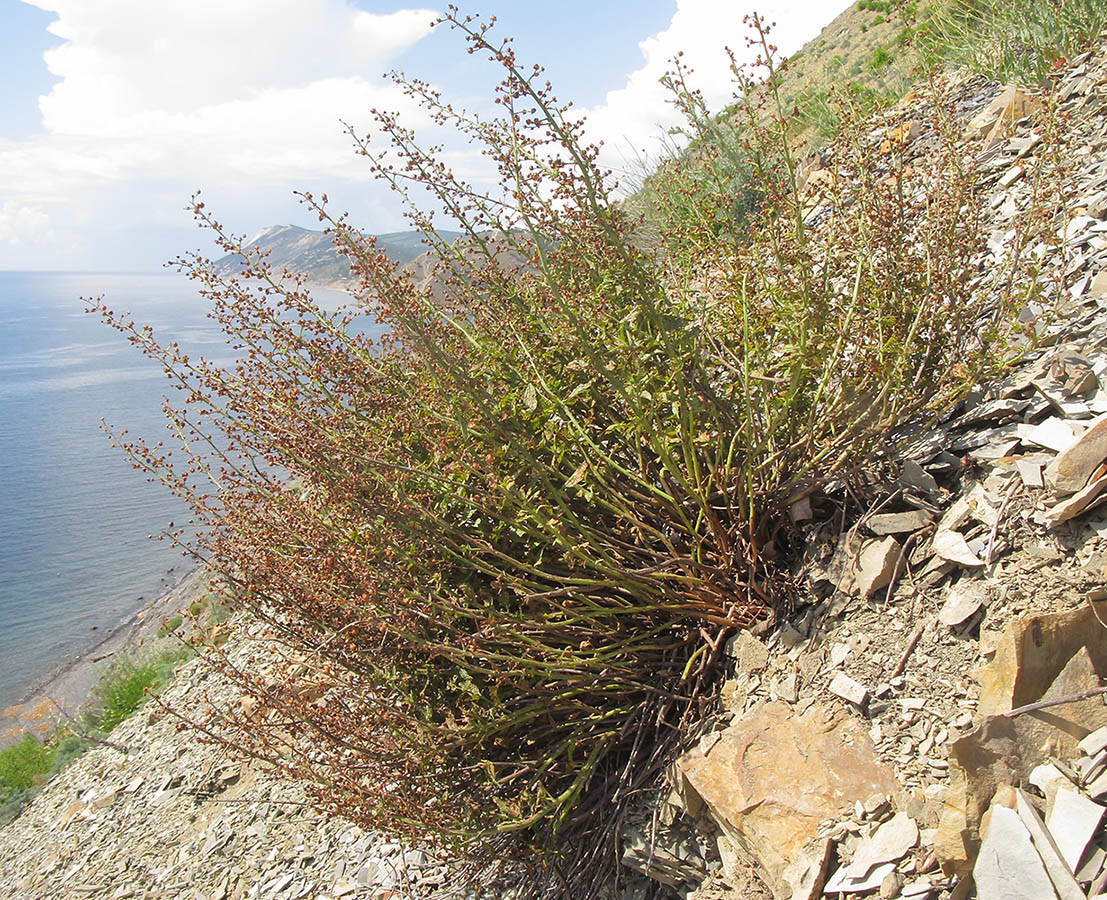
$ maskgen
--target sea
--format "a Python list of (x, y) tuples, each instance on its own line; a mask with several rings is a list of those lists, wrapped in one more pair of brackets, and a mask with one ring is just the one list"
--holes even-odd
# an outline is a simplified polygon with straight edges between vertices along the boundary
[[(112, 443), (103, 429), (104, 423), (154, 441), (166, 436), (162, 399), (176, 394), (161, 369), (86, 309), (84, 298), (102, 296), (115, 312), (129, 311), (136, 321), (152, 325), (160, 341), (177, 340), (187, 352), (227, 364), (235, 358), (220, 329), (207, 317), (208, 305), (188, 278), (173, 272), (153, 274), (0, 272), (0, 709), (20, 700), (58, 670), (85, 653), (193, 569), (194, 563), (168, 541), (155, 540), (170, 524), (187, 522), (187, 508), (161, 485), (150, 483)], [(318, 291), (315, 296), (325, 305), (350, 299), (335, 291)]]

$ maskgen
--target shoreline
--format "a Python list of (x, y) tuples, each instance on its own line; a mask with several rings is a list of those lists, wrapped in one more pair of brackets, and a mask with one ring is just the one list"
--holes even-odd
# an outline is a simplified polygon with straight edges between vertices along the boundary
[(139, 648), (147, 654), (159, 640), (167, 646), (176, 639), (171, 634), (159, 639), (156, 634), (164, 621), (187, 610), (191, 604), (209, 592), (210, 584), (203, 567), (199, 566), (187, 572), (165, 592), (121, 621), (99, 642), (74, 658), (64, 662), (26, 691), (19, 700), (0, 711), (0, 747), (20, 738), (25, 730), (41, 738), (49, 734), (64, 718), (75, 716), (85, 704), (102, 675), (117, 658)]

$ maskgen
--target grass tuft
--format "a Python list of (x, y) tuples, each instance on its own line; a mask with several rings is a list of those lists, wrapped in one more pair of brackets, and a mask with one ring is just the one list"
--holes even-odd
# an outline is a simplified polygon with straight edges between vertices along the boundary
[(917, 32), (927, 62), (966, 67), (996, 80), (1037, 85), (1057, 62), (1077, 54), (1088, 46), (1107, 26), (1107, 5), (1100, 0), (960, 0), (951, 0), (930, 10), (930, 17)]
[(0, 786), (9, 791), (20, 791), (31, 787), (40, 778), (50, 770), (54, 756), (53, 749), (43, 744), (29, 733), (25, 733), (20, 742), (0, 750)]

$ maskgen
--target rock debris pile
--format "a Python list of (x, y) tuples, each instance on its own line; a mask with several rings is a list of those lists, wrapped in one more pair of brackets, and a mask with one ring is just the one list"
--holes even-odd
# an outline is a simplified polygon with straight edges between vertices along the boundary
[[(797, 572), (811, 593), (796, 615), (766, 635), (738, 634), (727, 647), (735, 670), (723, 690), (723, 709), (674, 769), (671, 792), (656, 803), (648, 836), (627, 840), (625, 862), (684, 895), (705, 898), (749, 897), (1012, 898), (1082, 898), (1107, 896), (1107, 737), (1103, 682), (1107, 672), (1107, 287), (1107, 65), (1102, 47), (1075, 60), (1059, 86), (1060, 157), (1066, 191), (1053, 225), (1021, 248), (1041, 264), (1043, 294), (1020, 310), (1027, 351), (1001, 380), (979, 386), (929, 428), (906, 436), (883, 472), (872, 466), (868, 512), (853, 523), (806, 497), (790, 510), (806, 536), (806, 557)], [(952, 98), (964, 125), (964, 147), (981, 174), (993, 232), (979, 264), (982, 279), (1006, 264), (1019, 237), (1013, 223), (1032, 201), (1041, 161), (1043, 102), (1022, 92), (971, 79)], [(929, 145), (909, 96), (870, 136), (918, 161)]]
[[(426, 896), (452, 883), (451, 867), (429, 848), (405, 845), (390, 837), (312, 809), (299, 786), (244, 760), (231, 759), (220, 746), (199, 742), (195, 733), (177, 729), (175, 720), (152, 705), (116, 728), (109, 739), (127, 752), (104, 745), (90, 750), (39, 793), (25, 812), (0, 832), (0, 896), (14, 898), (180, 898), (214, 900), (234, 898), (388, 900)], [(239, 703), (236, 687), (194, 661), (184, 666), (162, 697), (169, 707), (202, 716), (196, 697), (204, 696), (218, 705)], [(263, 653), (258, 647), (237, 648), (238, 655)]]

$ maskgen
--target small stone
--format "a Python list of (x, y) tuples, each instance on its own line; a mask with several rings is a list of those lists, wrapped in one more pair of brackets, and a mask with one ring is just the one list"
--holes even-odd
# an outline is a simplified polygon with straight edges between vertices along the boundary
[(1067, 376), (1064, 385), (1064, 391), (1071, 396), (1079, 396), (1092, 393), (1098, 388), (1098, 379), (1090, 367), (1086, 365), (1076, 366), (1067, 364), (1066, 369)]
[(1063, 785), (1069, 783), (1067, 779), (1051, 762), (1034, 767), (1027, 778), (1028, 782), (1039, 790), (1046, 799), (1047, 806), (1051, 805), (1059, 788)]
[(1107, 748), (1107, 725), (1092, 732), (1080, 741), (1077, 746), (1081, 753), (1087, 756), (1093, 756)]
[(935, 802), (943, 802), (948, 793), (948, 786), (940, 784), (930, 784), (924, 790), (924, 795), (925, 799)]
[(830, 683), (828, 688), (831, 693), (863, 710), (868, 702), (869, 698), (869, 691), (861, 684), (845, 674), (839, 671)]
[(1092, 281), (1089, 291), (1089, 296), (1093, 298), (1098, 298), (1107, 295), (1107, 267), (1100, 270)]
[(986, 590), (981, 582), (962, 579), (948, 591), (947, 597), (938, 615), (939, 621), (950, 628), (956, 628), (970, 621), (983, 607), (986, 596)]
[(889, 810), (890, 806), (889, 798), (885, 795), (877, 793), (869, 795), (862, 804), (862, 810), (865, 816), (869, 818), (876, 818), (882, 815)]
[(403, 856), (405, 866), (417, 868), (424, 866), (428, 860), (427, 856), (422, 850), (412, 850), (404, 852)]
[(69, 806), (63, 814), (58, 823), (58, 828), (65, 829), (72, 821), (86, 819), (88, 815), (85, 802), (77, 801)]
[(1041, 465), (1030, 460), (1018, 459), (1016, 463), (1017, 470), (1024, 485), (1028, 487), (1042, 488), (1044, 483)]
[(790, 704), (795, 704), (798, 699), (797, 673), (793, 670), (777, 677), (772, 683), (770, 689), (770, 693), (773, 699), (779, 699)]
[(811, 521), (813, 517), (813, 513), (809, 496), (805, 496), (789, 504), (789, 517), (793, 524), (799, 524), (803, 522)]
[(913, 510), (906, 512), (890, 513), (873, 515), (865, 521), (865, 526), (876, 535), (881, 536), (914, 532), (933, 522), (933, 516), (925, 510)]
[(769, 656), (767, 648), (764, 643), (748, 631), (742, 630), (729, 640), (726, 646), (726, 654), (737, 661), (737, 669), (741, 672), (750, 672), (762, 670), (768, 663)]
[(1084, 861), (1079, 870), (1074, 873), (1079, 883), (1089, 883), (1097, 879), (1103, 871), (1105, 863), (1107, 863), (1107, 851), (1100, 847), (1094, 845), (1086, 856)]
[(1030, 97), (1014, 85), (1008, 85), (992, 101), (971, 120), (967, 127), (971, 135), (981, 137), (993, 134), (997, 125), (1001, 126), (1033, 114), (1040, 108), (1040, 103)]
[(904, 885), (901, 892), (903, 898), (913, 900), (925, 900), (934, 896), (935, 888), (933, 882), (928, 878), (923, 878)]
[(889, 536), (880, 541), (869, 542), (863, 549), (857, 563), (857, 569), (854, 579), (856, 593), (866, 599), (873, 593), (886, 587), (892, 582), (901, 557), (901, 547), (894, 537)]
[(938, 494), (939, 486), (934, 477), (913, 460), (907, 459), (901, 465), (898, 481), (901, 486), (913, 489), (925, 494)]
[(1014, 165), (998, 180), (999, 187), (1006, 189), (1023, 177), (1025, 173), (1024, 167), (1020, 165)]
[(91, 803), (91, 809), (98, 810), (112, 806), (116, 802), (117, 796), (114, 790), (104, 794)]
[(900, 896), (905, 880), (900, 873), (894, 871), (885, 877), (880, 886), (879, 893), (880, 900), (888, 900)]
[(955, 531), (968, 521), (973, 511), (966, 497), (958, 497), (945, 513), (939, 521), (935, 531), (939, 533), (946, 531)]
[(933, 538), (933, 548), (936, 554), (945, 560), (969, 567), (983, 567), (984, 562), (971, 551), (963, 535), (955, 531), (939, 531)]

